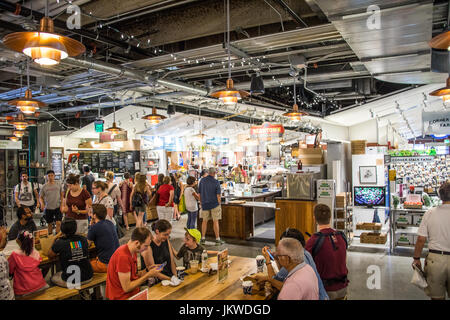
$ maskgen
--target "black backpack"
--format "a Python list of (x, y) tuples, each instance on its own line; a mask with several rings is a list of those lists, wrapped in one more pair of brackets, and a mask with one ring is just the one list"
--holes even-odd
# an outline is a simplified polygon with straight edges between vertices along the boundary
[(141, 193), (137, 191), (136, 191), (133, 196), (132, 200), (132, 204), (133, 208), (144, 206), (144, 199)]
[(329, 234), (324, 234), (320, 232), (315, 233), (314, 235), (318, 236), (318, 238), (315, 242), (311, 252), (312, 257), (315, 258), (320, 251), (321, 248), (326, 238), (330, 239), (330, 241), (332, 245), (334, 250), (337, 250), (337, 248), (332, 238), (334, 236), (340, 235), (344, 240), (346, 245), (346, 250), (348, 247), (348, 243), (347, 239), (345, 235), (342, 231), (336, 231)]

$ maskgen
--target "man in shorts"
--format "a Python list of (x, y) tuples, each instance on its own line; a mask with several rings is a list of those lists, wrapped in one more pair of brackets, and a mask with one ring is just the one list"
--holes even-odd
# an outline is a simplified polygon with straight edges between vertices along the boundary
[(208, 176), (202, 178), (199, 184), (199, 191), (201, 206), (200, 218), (202, 218), (202, 238), (200, 244), (205, 244), (206, 240), (205, 238), (208, 220), (213, 220), (213, 226), (216, 239), (216, 245), (220, 245), (224, 243), (220, 238), (219, 233), (219, 221), (221, 218), (221, 190), (219, 181), (215, 179), (216, 169), (212, 166), (208, 171)]
[(424, 272), (425, 272), (428, 285), (425, 289), (425, 293), (433, 300), (445, 300), (446, 296), (450, 297), (450, 182), (445, 182), (439, 189), (439, 196), (442, 201), (442, 205), (429, 209), (424, 215), (417, 233), (418, 237), (416, 242), (413, 260), (413, 264), (422, 270), (422, 265), (420, 260), (422, 251), (426, 241), (428, 240), (428, 254), (425, 260)]
[(48, 231), (51, 235), (53, 231), (53, 223), (57, 224), (56, 225), (56, 233), (60, 233), (61, 219), (62, 221), (61, 205), (63, 197), (64, 196), (62, 186), (60, 182), (55, 180), (55, 174), (53, 170), (49, 170), (47, 173), (48, 182), (43, 186), (40, 192), (40, 198), (41, 208), (45, 208), (44, 211), (44, 217), (48, 225)]

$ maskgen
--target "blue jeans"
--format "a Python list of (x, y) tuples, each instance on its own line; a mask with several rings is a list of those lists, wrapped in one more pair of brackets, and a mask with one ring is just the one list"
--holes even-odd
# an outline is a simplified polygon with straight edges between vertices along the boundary
[(192, 211), (194, 212), (188, 211), (187, 210), (188, 217), (187, 224), (187, 228), (190, 229), (194, 229), (196, 228), (196, 224), (198, 211)]

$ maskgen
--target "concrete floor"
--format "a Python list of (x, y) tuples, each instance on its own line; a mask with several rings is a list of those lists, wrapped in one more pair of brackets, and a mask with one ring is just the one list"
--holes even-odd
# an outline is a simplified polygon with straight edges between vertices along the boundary
[[(375, 300), (379, 299), (396, 300), (429, 300), (424, 292), (411, 284), (412, 271), (411, 264), (412, 260), (410, 256), (405, 256), (389, 255), (385, 253), (371, 253), (348, 251), (347, 258), (347, 266), (349, 270), (348, 277), (350, 281), (348, 289), (348, 300)], [(228, 248), (230, 255), (249, 257), (256, 257), (266, 243), (225, 239), (226, 243), (219, 247), (215, 246), (214, 239), (207, 239), (206, 248), (210, 250), (217, 250)], [(172, 222), (173, 228), (170, 238), (174, 248), (179, 249), (182, 245), (185, 232), (184, 229), (187, 219), (187, 215), (182, 215), (181, 221)], [(368, 272), (368, 268), (377, 268), (372, 266), (378, 266), (380, 274), (378, 287), (376, 281), (369, 281), (374, 271)], [(133, 229), (132, 227), (120, 241), (121, 245), (129, 240)], [(39, 229), (39, 220), (35, 220), (36, 224)], [(11, 222), (8, 216), (8, 226), (11, 226)], [(178, 260), (176, 265), (181, 265), (182, 261)], [(368, 278), (370, 287), (376, 286), (372, 289), (368, 288)], [(269, 246), (274, 247), (274, 244), (268, 244)]]

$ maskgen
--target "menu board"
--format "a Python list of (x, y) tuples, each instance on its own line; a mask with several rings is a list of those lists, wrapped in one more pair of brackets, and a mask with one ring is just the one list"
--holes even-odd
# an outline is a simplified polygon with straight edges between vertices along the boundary
[(105, 173), (105, 171), (112, 171), (115, 173), (122, 173), (129, 172), (132, 174), (140, 168), (136, 168), (136, 162), (139, 162), (139, 151), (129, 151), (127, 152), (96, 152), (94, 153), (90, 152), (86, 152), (80, 153), (79, 162), (79, 170), (82, 171), (83, 165), (88, 165), (91, 169), (92, 172), (99, 173)]
[(122, 152), (122, 153), (119, 154), (119, 172), (124, 173), (126, 170), (126, 154)]
[(224, 249), (223, 251), (218, 252), (217, 256), (218, 262), (218, 282), (220, 283), (225, 281), (228, 277), (228, 249)]
[(133, 152), (126, 152), (125, 167), (126, 171), (131, 173), (135, 171), (134, 166)]
[(106, 166), (107, 170), (112, 170), (113, 168), (113, 156), (112, 152), (106, 154), (107, 164)]
[(115, 173), (118, 173), (119, 171), (119, 157), (120, 153), (116, 152), (113, 152), (112, 155), (112, 168)]
[(99, 154), (97, 153), (92, 153), (91, 156), (91, 162), (92, 166), (91, 170), (94, 172), (98, 172), (99, 164)]
[(98, 172), (100, 173), (104, 173), (108, 167), (107, 168), (108, 161), (107, 163), (108, 154), (102, 153), (100, 153), (99, 156), (99, 168)]

